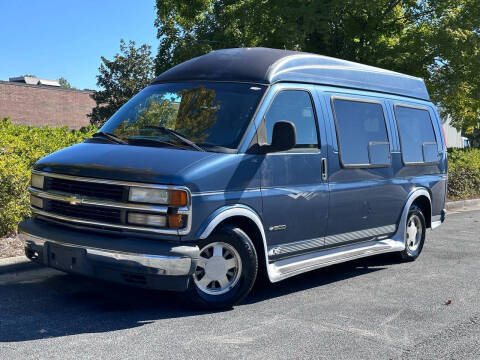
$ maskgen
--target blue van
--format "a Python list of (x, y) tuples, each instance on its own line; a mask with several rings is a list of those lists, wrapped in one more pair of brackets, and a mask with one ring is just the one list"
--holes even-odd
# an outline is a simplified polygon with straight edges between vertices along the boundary
[(163, 73), (116, 112), (97, 134), (84, 142), (49, 155), (35, 164), (30, 187), (32, 218), (19, 224), (19, 230), (26, 243), (26, 255), (33, 261), (64, 271), (136, 286), (183, 292), (182, 298), (202, 308), (232, 307), (248, 294), (261, 271), (274, 283), (304, 272), (334, 264), (381, 253), (396, 253), (402, 261), (413, 261), (421, 254), (427, 228), (435, 229), (444, 221), (447, 178), (447, 153), (438, 114), (421, 79), (369, 66), (313, 54), (262, 48), (239, 48), (215, 51), (183, 63)]

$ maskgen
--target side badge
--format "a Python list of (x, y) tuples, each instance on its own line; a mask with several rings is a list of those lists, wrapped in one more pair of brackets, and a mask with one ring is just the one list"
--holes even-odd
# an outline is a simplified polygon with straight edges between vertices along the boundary
[(271, 226), (269, 227), (269, 231), (273, 231), (286, 230), (287, 226), (285, 225), (278, 225), (274, 226)]

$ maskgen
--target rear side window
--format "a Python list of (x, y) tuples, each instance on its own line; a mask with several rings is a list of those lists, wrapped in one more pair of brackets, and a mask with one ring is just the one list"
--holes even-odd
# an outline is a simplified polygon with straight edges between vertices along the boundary
[(271, 144), (273, 128), (276, 122), (281, 121), (290, 121), (295, 125), (296, 131), (296, 144), (295, 148), (318, 148), (318, 140), (315, 116), (312, 104), (311, 98), (308, 92), (300, 90), (283, 90), (276, 95), (265, 117), (265, 127), (267, 142)]
[(395, 105), (395, 112), (400, 138), (403, 162), (406, 164), (425, 163), (429, 163), (438, 161), (438, 150), (433, 126), (429, 112), (425, 109), (415, 108), (405, 106)]
[(355, 167), (386, 166), (390, 165), (390, 149), (382, 104), (375, 102), (368, 102), (351, 99), (333, 98), (332, 105), (334, 113), (336, 130), (341, 162), (344, 167)]

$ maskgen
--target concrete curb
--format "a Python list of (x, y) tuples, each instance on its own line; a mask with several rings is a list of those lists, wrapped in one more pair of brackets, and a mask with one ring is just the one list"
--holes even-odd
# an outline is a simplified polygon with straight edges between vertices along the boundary
[(39, 265), (31, 261), (25, 256), (17, 256), (8, 258), (0, 259), (0, 274), (6, 274), (4, 273), (23, 271), (39, 267)]
[(446, 204), (446, 210), (449, 212), (459, 212), (463, 211), (480, 210), (480, 199), (467, 199), (469, 200), (449, 201)]

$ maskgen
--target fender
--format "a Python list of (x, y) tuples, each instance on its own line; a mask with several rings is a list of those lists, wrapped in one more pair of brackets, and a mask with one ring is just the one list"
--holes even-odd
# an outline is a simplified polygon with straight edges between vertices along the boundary
[(222, 221), (235, 216), (240, 216), (248, 218), (254, 222), (261, 234), (264, 247), (264, 253), (268, 276), (271, 282), (273, 278), (272, 270), (269, 265), (267, 249), (267, 245), (265, 233), (262, 221), (256, 211), (246, 205), (240, 204), (232, 204), (220, 208), (213, 212), (201, 227), (196, 236), (199, 239), (206, 239), (212, 232)]
[(401, 250), (405, 249), (405, 235), (406, 223), (409, 210), (412, 204), (418, 197), (422, 196), (426, 196), (429, 201), (431, 207), (431, 200), (430, 193), (424, 188), (417, 188), (410, 193), (404, 206), (398, 225), (396, 233), (392, 236), (392, 240), (393, 240), (399, 243), (399, 247), (401, 242)]

